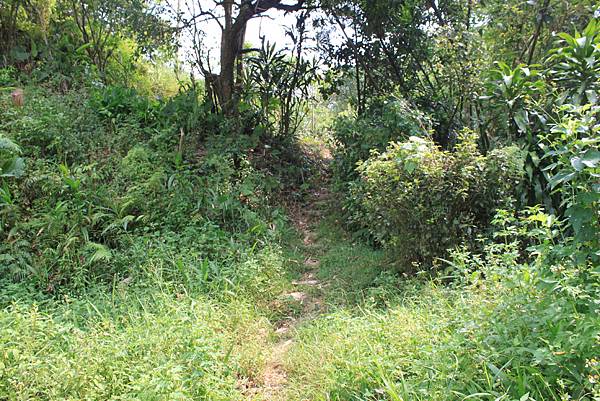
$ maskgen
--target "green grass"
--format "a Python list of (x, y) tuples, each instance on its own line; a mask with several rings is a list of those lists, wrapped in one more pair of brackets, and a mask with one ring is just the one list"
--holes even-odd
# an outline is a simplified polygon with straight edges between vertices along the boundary
[[(236, 375), (243, 372), (243, 363), (253, 359), (253, 364), (261, 364), (255, 358), (236, 353), (242, 344), (254, 343), (258, 346), (259, 329), (268, 330), (268, 323), (258, 317), (248, 305), (229, 305), (228, 309), (204, 299), (179, 299), (163, 294), (152, 297), (152, 301), (135, 297), (115, 300), (129, 305), (108, 316), (91, 301), (77, 300), (74, 307), (63, 307), (53, 312), (41, 312), (34, 306), (13, 306), (0, 313), (2, 350), (0, 392), (8, 400), (47, 400), (70, 399), (100, 400), (125, 399), (164, 400), (203, 399), (226, 400), (239, 398), (236, 388)], [(93, 316), (82, 326), (78, 308)], [(251, 353), (252, 349), (244, 348), (244, 352)]]
[[(597, 400), (600, 389), (593, 381), (599, 369), (588, 362), (587, 377), (583, 377), (573, 368), (586, 360), (582, 352), (590, 353), (600, 345), (594, 338), (600, 325), (599, 317), (560, 310), (550, 312), (561, 297), (555, 298), (555, 293), (545, 294), (524, 283), (515, 265), (515, 279), (487, 280), (474, 285), (448, 285), (416, 278), (407, 278), (396, 274), (383, 253), (347, 238), (332, 219), (319, 226), (319, 238), (314, 249), (321, 259), (319, 277), (328, 284), (326, 298), (329, 304), (328, 313), (306, 322), (298, 328), (295, 341), (286, 358), (286, 367), (290, 380), (285, 400), (403, 400), (475, 400), (486, 401), (507, 400)], [(488, 264), (500, 263), (496, 267), (507, 273), (500, 254), (497, 259), (491, 258)]]
[(0, 400), (229, 400), (244, 399), (241, 390), (244, 383), (260, 383), (270, 347), (276, 339), (273, 334), (275, 322), (297, 312), (298, 304), (282, 301), (280, 295), (290, 290), (292, 279), (298, 278), (301, 272), (301, 250), (293, 246), (298, 240), (292, 230), (283, 230), (284, 241), (291, 244), (284, 249), (274, 244), (242, 254), (236, 260), (216, 262), (224, 278), (211, 282), (198, 281), (200, 276), (179, 271), (191, 266), (179, 266), (176, 260), (186, 257), (184, 248), (179, 253), (167, 245), (153, 250), (144, 260), (139, 249), (126, 257), (142, 260), (136, 267), (137, 273), (124, 280), (115, 280), (112, 285), (94, 284), (81, 291), (59, 296), (45, 293), (24, 283), (4, 285), (0, 300)]
[[(23, 180), (8, 182), (4, 190), (13, 197), (2, 205), (3, 236), (0, 275), (0, 400), (247, 400), (242, 387), (261, 384), (275, 345), (281, 340), (274, 332), (281, 322), (298, 321), (286, 335), (294, 340), (283, 360), (288, 379), (283, 400), (358, 400), (600, 401), (600, 315), (597, 310), (598, 270), (575, 268), (562, 260), (551, 266), (555, 275), (545, 275), (548, 265), (524, 264), (515, 250), (523, 247), (493, 243), (483, 256), (458, 252), (453, 281), (402, 275), (391, 255), (347, 235), (323, 198), (312, 205), (314, 216), (327, 215), (314, 230), (314, 242), (303, 244), (303, 233), (294, 232), (288, 219), (268, 201), (274, 195), (263, 185), (266, 177), (248, 166), (240, 173), (230, 159), (203, 156), (202, 167), (173, 165), (170, 152), (150, 145), (130, 153), (131, 129), (142, 138), (149, 132), (126, 121), (118, 130), (124, 135), (112, 135), (98, 115), (85, 125), (65, 124), (68, 115), (81, 114), (72, 104), (86, 98), (75, 93), (67, 103), (51, 92), (31, 89), (32, 102), (22, 110), (5, 112), (0, 132), (21, 140), (25, 155), (32, 161)], [(319, 259), (316, 275), (321, 285), (297, 287), (291, 283), (312, 268), (303, 264), (306, 258)], [(285, 295), (300, 289), (319, 302), (318, 314)], [(97, 138), (110, 138), (121, 152), (87, 161), (104, 150)], [(56, 164), (68, 158), (71, 169), (62, 174)], [(114, 205), (129, 205), (132, 199), (139, 203), (127, 213)], [(306, 185), (322, 187), (321, 177), (314, 175)], [(156, 165), (171, 174), (155, 178)], [(561, 280), (545, 283), (543, 277)]]
[(263, 350), (267, 345), (272, 327), (262, 310), (247, 297), (231, 297), (226, 301), (196, 294), (188, 296), (168, 284), (147, 288), (148, 282), (138, 287), (117, 286), (111, 294), (100, 289), (85, 296), (46, 301), (42, 305), (15, 303), (0, 311), (0, 398), (10, 400), (119, 400), (128, 399), (151, 400), (189, 400), (193, 399), (226, 400), (240, 399), (237, 382), (244, 379), (256, 380), (264, 365)]
[[(297, 236), (289, 233), (282, 251), (276, 245), (251, 254), (228, 268), (238, 272), (234, 281), (207, 289), (197, 288), (170, 271), (171, 264), (151, 257), (133, 283), (115, 282), (112, 287), (92, 286), (82, 293), (60, 297), (36, 296), (24, 286), (7, 286), (2, 296), (4, 306), (0, 313), (0, 398), (10, 400), (221, 400), (249, 399), (240, 389), (245, 382), (259, 384), (273, 345), (278, 341), (273, 332), (278, 321), (287, 316), (303, 313), (294, 303), (287, 303), (279, 296), (292, 288), (290, 283), (306, 269), (301, 262), (306, 255), (320, 260), (317, 275), (325, 287), (313, 295), (323, 297), (328, 306), (320, 316), (303, 320), (293, 333), (294, 342), (283, 360), (288, 377), (284, 400), (403, 400), (477, 400), (482, 401), (553, 400), (597, 400), (595, 393), (578, 394), (567, 367), (582, 360), (577, 354), (579, 348), (592, 355), (598, 344), (585, 343), (593, 334), (578, 338), (580, 332), (598, 327), (598, 317), (570, 313), (566, 316), (576, 322), (564, 322), (539, 291), (524, 285), (513, 286), (510, 281), (487, 280), (473, 286), (451, 285), (397, 275), (383, 252), (353, 240), (343, 232), (331, 216), (316, 228), (316, 242), (306, 248)], [(590, 380), (597, 370), (592, 359), (588, 359)], [(576, 339), (568, 344), (561, 336)]]
[(340, 309), (301, 328), (296, 345), (292, 348), (287, 361), (292, 380), (290, 399), (333, 400), (356, 400), (373, 399), (408, 400), (419, 399), (452, 400), (458, 397), (452, 390), (453, 378), (459, 377), (467, 381), (478, 364), (468, 365), (459, 362), (466, 350), (461, 344), (468, 331), (461, 335), (461, 320), (456, 318), (458, 311), (473, 315), (483, 313), (489, 306), (482, 304), (478, 297), (456, 299), (456, 295), (430, 284), (418, 287), (419, 297), (407, 302), (396, 300), (397, 304), (385, 310), (368, 306)]
[(327, 301), (333, 305), (352, 305), (363, 304), (380, 305), (386, 302), (390, 295), (398, 293), (397, 288), (398, 278), (392, 269), (390, 261), (383, 251), (375, 249), (361, 241), (355, 240), (342, 229), (335, 214), (325, 218), (316, 228), (316, 242), (308, 251), (319, 260), (318, 278), (329, 284), (329, 289), (325, 295)]
[[(578, 393), (577, 372), (570, 374), (570, 364), (587, 363), (583, 383), (599, 372), (593, 358), (579, 356), (580, 349), (592, 356), (599, 346), (593, 339), (600, 322), (597, 316), (554, 310), (553, 299), (520, 281), (487, 279), (475, 285), (451, 285), (398, 275), (384, 253), (347, 236), (332, 216), (315, 228), (316, 240), (306, 247), (295, 233), (285, 232), (282, 249), (274, 245), (247, 254), (223, 269), (237, 272), (228, 279), (210, 284), (193, 285), (194, 277), (182, 276), (176, 265), (165, 259), (179, 257), (172, 249), (149, 256), (132, 282), (115, 281), (112, 286), (92, 285), (82, 292), (60, 297), (44, 295), (22, 284), (4, 287), (0, 317), (0, 399), (13, 400), (223, 400), (250, 399), (241, 389), (244, 384), (259, 384), (273, 346), (279, 339), (273, 334), (278, 322), (287, 317), (302, 315), (302, 308), (280, 296), (294, 288), (290, 283), (306, 270), (301, 261), (308, 256), (319, 259), (317, 275), (324, 287), (312, 290), (328, 304), (321, 315), (302, 320), (292, 333), (293, 343), (283, 361), (288, 378), (282, 400), (342, 400), (397, 400), (561, 401), (565, 399), (596, 401), (598, 389), (584, 383), (588, 393)], [(489, 259), (490, 269), (507, 269), (500, 259)]]

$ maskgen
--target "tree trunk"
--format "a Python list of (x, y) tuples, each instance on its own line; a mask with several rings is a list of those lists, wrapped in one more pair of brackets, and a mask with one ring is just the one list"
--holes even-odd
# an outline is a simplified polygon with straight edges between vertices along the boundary
[(224, 30), (222, 36), (220, 62), (221, 70), (219, 76), (219, 99), (221, 107), (224, 113), (228, 115), (232, 114), (235, 108), (233, 104), (234, 76), (234, 69), (237, 52), (235, 42), (232, 38), (232, 30)]
[[(273, 8), (289, 12), (299, 10), (302, 6), (304, 0), (298, 0), (296, 4), (292, 5), (287, 5), (281, 4), (281, 0), (258, 0), (254, 2), (243, 2), (239, 9), (237, 16), (233, 17), (233, 10), (234, 0), (224, 0), (222, 4), (225, 14), (225, 23), (222, 27), (222, 32), (220, 54), (220, 64), (221, 70), (218, 78), (218, 82), (213, 89), (218, 95), (219, 103), (223, 113), (230, 116), (236, 114), (238, 107), (237, 103), (239, 99), (236, 88), (236, 61), (240, 62), (239, 58), (242, 53), (247, 23), (256, 15)], [(238, 71), (239, 76), (242, 71)]]

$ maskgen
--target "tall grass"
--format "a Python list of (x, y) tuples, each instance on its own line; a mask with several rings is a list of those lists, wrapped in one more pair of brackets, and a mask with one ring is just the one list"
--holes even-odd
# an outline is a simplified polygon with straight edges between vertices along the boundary
[[(545, 269), (544, 265), (523, 264), (512, 250), (513, 245), (490, 245), (484, 257), (456, 251), (453, 258), (452, 283), (446, 278), (427, 281), (400, 277), (387, 271), (386, 259), (377, 251), (353, 243), (350, 238), (343, 239), (325, 225), (321, 230), (323, 241), (330, 241), (332, 231), (337, 239), (336, 245), (322, 250), (320, 277), (330, 285), (333, 297), (329, 297), (331, 312), (299, 326), (295, 342), (287, 355), (286, 364), (290, 379), (287, 400), (478, 400), (483, 401), (512, 400), (597, 400), (599, 396), (600, 314), (581, 307), (593, 290), (573, 287), (569, 295), (555, 284), (549, 286), (538, 269)], [(338, 285), (346, 286), (350, 291), (339, 294)], [(344, 284), (354, 278), (354, 286)]]
[(151, 400), (232, 400), (242, 398), (236, 386), (239, 379), (259, 375), (264, 362), (261, 350), (268, 339), (264, 334), (271, 331), (270, 324), (254, 306), (243, 300), (221, 303), (199, 296), (190, 297), (180, 293), (172, 293), (138, 288), (125, 291), (119, 289), (111, 296), (97, 294), (93, 296), (63, 300), (39, 307), (34, 304), (14, 304), (0, 311), (0, 398), (10, 400), (121, 400), (128, 399)]

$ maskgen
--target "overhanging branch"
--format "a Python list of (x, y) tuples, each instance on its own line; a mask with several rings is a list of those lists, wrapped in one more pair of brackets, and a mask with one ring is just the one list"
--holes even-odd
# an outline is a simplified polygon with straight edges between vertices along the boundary
[(266, 11), (272, 8), (279, 10), (288, 12), (292, 12), (302, 10), (305, 0), (299, 0), (294, 4), (290, 4), (282, 3), (282, 0), (256, 0), (254, 5), (255, 13), (256, 14)]

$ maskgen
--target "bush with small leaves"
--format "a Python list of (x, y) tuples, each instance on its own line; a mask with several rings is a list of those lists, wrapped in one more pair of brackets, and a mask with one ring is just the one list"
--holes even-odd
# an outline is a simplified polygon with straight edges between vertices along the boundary
[(342, 113), (335, 120), (333, 126), (333, 139), (335, 148), (333, 167), (335, 178), (343, 184), (357, 177), (356, 168), (358, 162), (366, 160), (370, 155), (371, 150), (384, 151), (391, 141), (404, 140), (411, 136), (426, 136), (426, 115), (412, 107), (407, 101), (397, 96), (393, 96), (385, 98), (375, 99), (363, 115), (358, 116)]
[(347, 206), (350, 222), (365, 229), (369, 235), (394, 253), (405, 270), (413, 270), (412, 264), (421, 264), (425, 267), (430, 266), (435, 259), (445, 256), (446, 250), (464, 241), (473, 242), (478, 235), (487, 228), (496, 208), (510, 206), (513, 189), (522, 178), (522, 156), (517, 147), (499, 149), (485, 156), (478, 153), (473, 135), (464, 135), (453, 152), (440, 150), (431, 140), (413, 137), (404, 142), (391, 144), (385, 153), (376, 153), (358, 167), (359, 179), (352, 183), (351, 194)]

